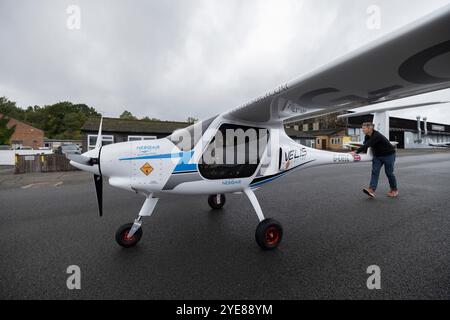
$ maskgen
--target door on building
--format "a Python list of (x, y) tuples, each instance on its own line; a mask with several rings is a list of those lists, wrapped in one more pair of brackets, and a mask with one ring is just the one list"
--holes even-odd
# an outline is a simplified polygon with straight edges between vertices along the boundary
[(397, 148), (400, 149), (404, 149), (405, 147), (405, 143), (404, 132), (390, 132), (389, 137), (391, 142), (396, 142), (398, 143)]
[(327, 140), (326, 139), (322, 139), (322, 150), (327, 150)]

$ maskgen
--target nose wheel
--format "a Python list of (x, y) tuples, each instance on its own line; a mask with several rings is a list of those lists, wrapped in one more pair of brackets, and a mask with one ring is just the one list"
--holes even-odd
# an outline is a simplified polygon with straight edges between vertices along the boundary
[(134, 234), (130, 236), (131, 232), (130, 232), (134, 224), (135, 223), (130, 223), (123, 225), (117, 230), (116, 235), (116, 240), (119, 245), (125, 248), (129, 248), (133, 247), (139, 242), (141, 238), (143, 233), (142, 228), (139, 228)]
[(148, 194), (144, 203), (141, 209), (137, 218), (134, 223), (130, 223), (123, 225), (117, 230), (115, 238), (117, 243), (121, 246), (125, 248), (130, 248), (135, 246), (141, 240), (143, 232), (142, 229), (143, 217), (150, 217), (152, 214), (158, 201), (158, 198), (153, 198), (153, 194)]
[(255, 238), (258, 245), (264, 250), (273, 250), (277, 248), (281, 242), (283, 234), (283, 229), (280, 223), (273, 219), (266, 219), (261, 221), (258, 226), (255, 233)]
[(225, 204), (226, 199), (224, 194), (219, 194), (217, 195), (210, 195), (208, 198), (208, 203), (212, 209), (217, 210), (223, 208), (223, 207)]

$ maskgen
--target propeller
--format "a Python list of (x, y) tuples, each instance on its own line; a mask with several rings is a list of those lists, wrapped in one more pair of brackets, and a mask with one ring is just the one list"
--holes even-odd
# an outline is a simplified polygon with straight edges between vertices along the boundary
[(99, 216), (102, 217), (103, 215), (102, 201), (103, 189), (103, 180), (102, 175), (94, 175), (94, 180), (96, 191), (97, 198), (99, 210)]
[(97, 160), (99, 175), (94, 175), (94, 181), (95, 185), (98, 204), (99, 210), (99, 216), (102, 217), (103, 215), (103, 200), (102, 202), (103, 194), (103, 179), (101, 170), (100, 159), (102, 147), (102, 130), (103, 116), (100, 121), (99, 129), (98, 133), (97, 138), (95, 149), (96, 151), (98, 148), (98, 156)]
[[(94, 180), (99, 210), (99, 214), (101, 218), (103, 215), (102, 197), (103, 195), (103, 180), (101, 168), (101, 162), (100, 160), (102, 148), (102, 130), (103, 116), (100, 121), (100, 122), (96, 145), (94, 149), (82, 155), (74, 154), (67, 154), (66, 157), (70, 160), (78, 164), (86, 166), (91, 166), (98, 165), (98, 174), (96, 169), (91, 171), (94, 172)], [(89, 157), (93, 155), (95, 157)]]
[(85, 165), (89, 165), (89, 166), (93, 165), (93, 160), (92, 158), (77, 154), (66, 154), (66, 158), (77, 163)]

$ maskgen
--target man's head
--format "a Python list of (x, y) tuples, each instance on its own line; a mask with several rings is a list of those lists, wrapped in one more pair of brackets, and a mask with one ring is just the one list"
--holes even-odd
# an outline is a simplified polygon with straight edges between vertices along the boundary
[(374, 124), (369, 122), (365, 122), (367, 123), (363, 123), (362, 128), (363, 131), (365, 135), (371, 135), (373, 133), (374, 129)]

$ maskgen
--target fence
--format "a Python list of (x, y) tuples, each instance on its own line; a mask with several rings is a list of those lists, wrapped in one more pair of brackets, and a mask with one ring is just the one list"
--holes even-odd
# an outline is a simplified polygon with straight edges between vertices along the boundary
[(3, 165), (14, 166), (16, 161), (15, 156), (16, 154), (20, 156), (25, 155), (49, 154), (51, 154), (54, 152), (52, 150), (0, 150), (0, 166)]
[(65, 155), (57, 154), (42, 154), (40, 155), (16, 155), (15, 172), (17, 174), (37, 172), (47, 172), (70, 171), (74, 171), (78, 169), (70, 165), (70, 161), (67, 159)]

